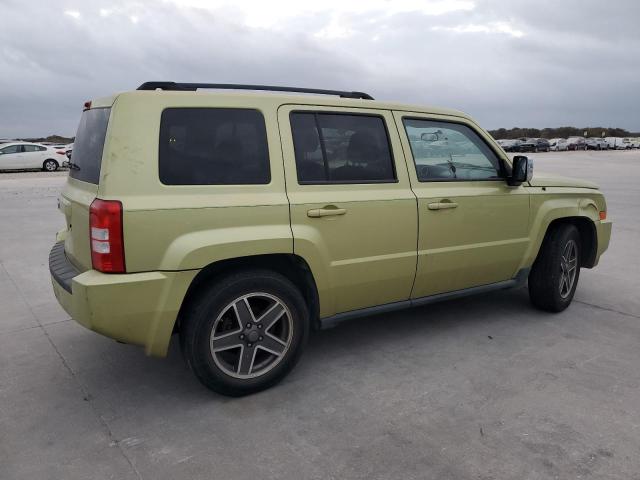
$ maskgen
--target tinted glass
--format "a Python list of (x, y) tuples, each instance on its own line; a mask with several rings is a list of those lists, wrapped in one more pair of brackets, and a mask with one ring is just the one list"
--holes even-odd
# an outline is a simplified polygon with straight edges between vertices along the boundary
[(413, 119), (404, 119), (404, 125), (409, 139), (419, 181), (466, 180), (488, 180), (501, 178), (500, 171), (500, 162), (494, 153), (478, 135), (467, 126), (453, 123)]
[(23, 151), (26, 152), (33, 152), (40, 151), (39, 147), (35, 145), (23, 145)]
[(268, 149), (264, 117), (257, 110), (243, 109), (203, 108), (172, 108), (163, 110), (160, 131), (159, 166), (160, 180), (166, 185), (187, 185), (266, 184), (270, 182), (270, 173)]
[(69, 175), (73, 178), (86, 182), (98, 184), (100, 175), (102, 157), (110, 112), (110, 108), (97, 108), (84, 111), (82, 115), (75, 139), (74, 144), (73, 158)]
[(19, 146), (17, 145), (12, 145), (0, 149), (0, 151), (1, 151), (5, 154), (17, 153), (18, 151)]
[(295, 152), (298, 179), (300, 183), (357, 183), (390, 182), (395, 181), (395, 171), (384, 120), (380, 116), (314, 113), (291, 113), (291, 123)]

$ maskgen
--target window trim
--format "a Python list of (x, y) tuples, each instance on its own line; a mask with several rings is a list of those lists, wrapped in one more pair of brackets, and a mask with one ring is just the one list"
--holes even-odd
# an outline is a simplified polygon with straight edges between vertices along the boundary
[[(289, 125), (291, 133), (291, 140), (294, 152), (294, 161), (298, 185), (359, 185), (382, 184), (390, 184), (399, 183), (396, 166), (396, 161), (386, 120), (383, 115), (376, 113), (365, 113), (349, 111), (315, 110), (311, 109), (307, 110), (301, 109), (297, 109), (289, 111)], [(292, 115), (297, 113), (308, 114), (314, 115), (316, 126), (323, 156), (323, 162), (326, 166), (326, 155), (323, 136), (319, 127), (318, 118), (319, 115), (336, 115), (355, 116), (372, 117), (379, 118), (382, 122), (386, 137), (393, 174), (393, 179), (381, 180), (369, 180), (365, 181), (357, 180), (348, 180), (342, 181), (324, 180), (302, 181), (298, 176), (298, 165), (295, 156), (295, 143), (293, 137)]]
[[(161, 110), (160, 115), (158, 133), (158, 140), (157, 173), (160, 184), (166, 187), (188, 188), (191, 187), (257, 187), (271, 185), (273, 181), (270, 146), (269, 139), (269, 133), (266, 118), (262, 110), (250, 107), (194, 106), (183, 107), (173, 106), (168, 106)], [(264, 129), (264, 142), (266, 149), (268, 172), (267, 182), (261, 183), (168, 183), (164, 183), (160, 173), (160, 159), (162, 126), (162, 118), (166, 110), (236, 110), (253, 111), (258, 113), (263, 121)]]
[[(401, 117), (403, 130), (409, 144), (411, 154), (417, 181), (421, 183), (437, 183), (460, 182), (505, 182), (508, 177), (508, 173), (505, 164), (504, 159), (498, 153), (477, 130), (475, 127), (464, 121), (449, 120), (411, 116), (403, 116)], [(464, 126), (470, 129), (479, 139), (495, 156), (500, 168), (499, 178), (471, 179), (460, 179), (456, 178), (450, 179), (439, 179), (421, 180), (418, 175), (417, 166), (413, 149), (406, 130), (405, 120), (429, 121), (434, 122), (446, 123)]]

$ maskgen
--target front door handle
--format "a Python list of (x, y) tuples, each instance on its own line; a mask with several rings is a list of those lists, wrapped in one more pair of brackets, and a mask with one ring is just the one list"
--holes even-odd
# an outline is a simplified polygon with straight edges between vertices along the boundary
[(313, 218), (325, 217), (330, 216), (337, 216), (346, 214), (347, 210), (343, 208), (338, 208), (332, 205), (317, 209), (312, 209), (307, 211), (307, 216)]
[(443, 201), (443, 202), (428, 203), (428, 209), (431, 210), (454, 209), (453, 208), (458, 208), (458, 204), (454, 202), (446, 201), (448, 202)]

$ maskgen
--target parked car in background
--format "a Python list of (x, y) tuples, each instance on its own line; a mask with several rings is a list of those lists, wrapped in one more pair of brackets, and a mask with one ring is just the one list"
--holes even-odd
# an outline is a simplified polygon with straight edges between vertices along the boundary
[(506, 152), (521, 152), (520, 147), (521, 141), (516, 139), (501, 139), (496, 141)]
[(0, 170), (41, 169), (47, 171), (54, 171), (58, 169), (66, 159), (65, 153), (62, 149), (57, 149), (39, 144), (24, 142), (14, 142), (0, 145)]
[(636, 149), (640, 148), (640, 138), (631, 138), (631, 147), (635, 149)]
[(567, 144), (568, 150), (586, 150), (587, 148), (585, 138), (581, 137), (569, 137), (567, 140)]
[(520, 144), (520, 152), (546, 152), (550, 151), (550, 144), (548, 140), (540, 138), (529, 138)]
[(566, 139), (562, 138), (557, 138), (549, 140), (550, 146), (550, 150), (555, 151), (564, 151), (568, 150), (567, 141)]
[(606, 150), (610, 147), (608, 147), (608, 143), (604, 139), (595, 137), (590, 137), (592, 138), (588, 138), (585, 140), (586, 146), (586, 148), (592, 150)]

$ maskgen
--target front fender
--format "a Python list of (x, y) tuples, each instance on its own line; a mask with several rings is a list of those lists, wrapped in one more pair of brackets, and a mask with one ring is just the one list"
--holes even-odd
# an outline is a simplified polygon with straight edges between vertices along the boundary
[(533, 265), (544, 240), (550, 224), (555, 221), (565, 218), (586, 218), (595, 223), (599, 220), (599, 208), (597, 203), (593, 198), (585, 197), (582, 191), (574, 189), (570, 192), (547, 188), (544, 193), (532, 192), (531, 205), (532, 210), (530, 231), (531, 235), (531, 241), (520, 268), (529, 268)]

